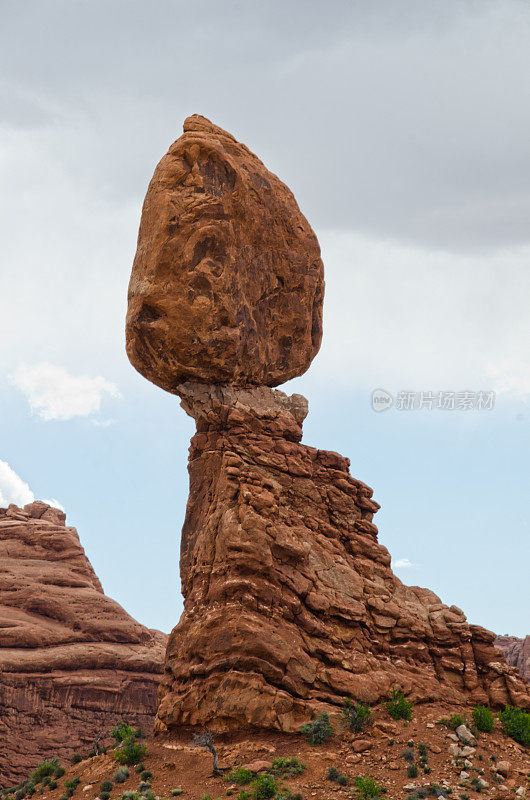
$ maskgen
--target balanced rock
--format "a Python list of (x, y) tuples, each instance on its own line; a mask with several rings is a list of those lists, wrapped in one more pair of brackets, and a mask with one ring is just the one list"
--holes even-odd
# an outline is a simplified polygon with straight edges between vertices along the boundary
[(86, 753), (97, 739), (104, 740), (113, 724), (122, 717), (148, 732), (152, 729), (167, 637), (160, 632), (147, 629), (133, 619), (115, 602), (106, 596), (81, 545), (75, 527), (65, 527), (64, 513), (41, 502), (35, 502), (21, 509), (13, 505), (0, 510), (0, 742), (0, 784), (21, 779), (43, 759), (57, 757), (64, 759), (78, 749)]
[(127, 353), (132, 364), (142, 375), (169, 392), (177, 392), (176, 385), (187, 380), (209, 383), (274, 386), (305, 372), (319, 349), (322, 335), (323, 271), (318, 241), (290, 191), (243, 143), (197, 114), (185, 120), (183, 135), (174, 143), (155, 169), (144, 203), (135, 258), (129, 288), (126, 330)]
[(208, 725), (215, 730), (234, 730), (251, 727), (293, 731), (320, 711), (339, 712), (345, 696), (373, 704), (388, 697), (392, 688), (401, 688), (412, 701), (530, 705), (527, 686), (493, 646), (494, 634), (468, 623), (461, 609), (445, 606), (436, 595), (425, 589), (404, 586), (391, 570), (389, 553), (378, 541), (373, 516), (378, 509), (370, 488), (350, 475), (347, 458), (300, 443), (307, 402), (299, 395), (289, 396), (267, 387), (240, 389), (189, 382), (178, 387), (184, 409), (196, 419), (197, 431), (192, 440), (189, 460), (190, 492), (182, 535), (180, 568), (185, 607), (180, 622), (169, 637), (156, 726), (157, 731), (174, 731), (184, 726)]
[(508, 664), (516, 668), (525, 680), (530, 682), (530, 635), (522, 639), (516, 637), (506, 636), (499, 636), (495, 641), (495, 646), (502, 651)]

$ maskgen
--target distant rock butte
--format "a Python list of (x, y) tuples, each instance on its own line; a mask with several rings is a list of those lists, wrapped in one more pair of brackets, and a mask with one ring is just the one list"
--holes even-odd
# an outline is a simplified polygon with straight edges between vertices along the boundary
[(185, 120), (183, 134), (171, 147), (156, 168), (145, 199), (129, 289), (126, 330), (127, 353), (133, 366), (145, 377), (169, 392), (176, 392), (178, 384), (186, 380), (243, 385), (276, 385), (305, 372), (319, 349), (322, 335), (323, 269), (318, 241), (291, 192), (246, 146), (202, 116), (194, 115)]
[(0, 742), (0, 783), (20, 779), (43, 758), (65, 757), (78, 749), (87, 750), (99, 736), (105, 737), (116, 720), (123, 717), (148, 731), (152, 728), (167, 636), (159, 632), (147, 629), (129, 616), (116, 602), (106, 597), (73, 527), (65, 527), (64, 513), (41, 502), (33, 502), (22, 509), (12, 505), (0, 511)]
[(373, 704), (387, 697), (394, 686), (403, 690), (412, 700), (530, 705), (528, 687), (494, 647), (495, 634), (468, 623), (461, 609), (445, 606), (436, 595), (425, 589), (404, 586), (391, 570), (389, 552), (379, 544), (372, 518), (379, 507), (366, 485), (350, 476), (348, 460), (335, 453), (300, 444), (307, 403), (299, 394), (291, 397), (265, 387), (242, 389), (189, 382), (177, 387), (185, 411), (196, 419), (197, 431), (192, 440), (189, 460), (190, 492), (182, 535), (180, 569), (186, 608), (168, 643), (156, 728), (159, 732), (206, 724), (216, 731), (256, 727), (292, 732), (319, 711), (337, 712), (346, 696)]
[(501, 650), (506, 658), (508, 664), (517, 669), (519, 673), (526, 681), (530, 682), (530, 635), (523, 639), (509, 636), (499, 636), (495, 641), (495, 646)]

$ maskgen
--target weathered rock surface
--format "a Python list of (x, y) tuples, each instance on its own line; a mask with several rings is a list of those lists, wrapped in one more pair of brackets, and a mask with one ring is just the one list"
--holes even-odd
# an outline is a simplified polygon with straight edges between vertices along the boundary
[(114, 722), (123, 717), (148, 731), (152, 728), (167, 636), (159, 632), (147, 629), (133, 619), (115, 602), (106, 596), (79, 541), (75, 528), (65, 526), (65, 514), (38, 501), (21, 508), (12, 505), (0, 512), (0, 784), (19, 779), (45, 757), (66, 757), (79, 748), (87, 749), (101, 735), (105, 736)]
[(499, 636), (495, 641), (495, 647), (499, 648), (503, 653), (509, 665), (516, 668), (521, 676), (527, 681), (530, 681), (530, 635), (523, 639), (509, 636)]
[(178, 387), (184, 409), (196, 419), (197, 431), (190, 444), (190, 492), (182, 536), (180, 569), (186, 608), (168, 643), (156, 725), (158, 732), (179, 726), (208, 724), (213, 730), (230, 730), (255, 726), (293, 732), (319, 710), (336, 711), (346, 696), (373, 703), (387, 697), (392, 687), (401, 688), (414, 701), (486, 702), (495, 705), (509, 703), (530, 707), (528, 688), (493, 645), (495, 634), (468, 623), (461, 609), (446, 606), (429, 590), (404, 586), (391, 571), (389, 552), (379, 544), (372, 518), (378, 507), (368, 486), (350, 476), (347, 458), (300, 444), (307, 403), (300, 395), (288, 396), (265, 387), (244, 389), (187, 383)]
[(144, 203), (136, 253), (129, 288), (126, 334), (129, 360), (142, 375), (171, 393), (179, 383), (188, 380), (217, 383), (277, 385), (304, 372), (318, 351), (322, 335), (323, 269), (318, 241), (290, 191), (243, 143), (197, 114), (185, 120), (183, 135), (174, 143), (155, 169)]

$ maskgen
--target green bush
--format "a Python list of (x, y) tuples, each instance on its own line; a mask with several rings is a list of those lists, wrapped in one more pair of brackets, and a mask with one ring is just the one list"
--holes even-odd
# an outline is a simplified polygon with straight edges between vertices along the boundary
[(110, 732), (111, 737), (118, 743), (126, 740), (132, 738), (141, 738), (141, 731), (134, 728), (124, 721), (120, 721)]
[(99, 794), (99, 796), (100, 800), (109, 800), (110, 796), (110, 792), (108, 791), (101, 791)]
[(418, 746), (418, 752), (421, 758), (426, 758), (428, 755), (427, 745), (424, 743), (420, 743)]
[(409, 720), (411, 719), (413, 706), (412, 702), (405, 699), (403, 692), (396, 689), (392, 689), (390, 700), (384, 704), (390, 716), (396, 720), (400, 719)]
[(61, 766), (59, 766), (55, 769), (53, 774), (55, 778), (59, 778), (63, 777), (65, 773), (65, 769)]
[(409, 764), (407, 767), (407, 777), (410, 778), (414, 778), (418, 777), (418, 769), (417, 765), (413, 764)]
[(360, 732), (369, 722), (371, 718), (371, 709), (368, 704), (353, 702), (350, 698), (345, 698), (341, 712), (346, 723), (349, 729), (354, 732)]
[(250, 783), (253, 779), (254, 776), (251, 770), (250, 770), (240, 766), (228, 773), (229, 774), (225, 777), (230, 781), (239, 785), (244, 785)]
[(530, 746), (530, 714), (522, 709), (517, 707), (508, 706), (498, 714), (504, 732), (524, 747)]
[(328, 715), (325, 711), (313, 721), (300, 727), (301, 732), (305, 735), (308, 742), (313, 745), (316, 744), (322, 744), (333, 735), (333, 729)]
[(494, 716), (490, 708), (483, 706), (478, 706), (473, 709), (472, 716), (475, 727), (480, 731), (490, 733), (494, 730)]
[(150, 782), (146, 782), (142, 781), (139, 784), (137, 792), (143, 795), (147, 793), (150, 788)]
[(124, 783), (130, 775), (129, 771), (126, 766), (122, 766), (117, 769), (114, 774), (113, 779), (115, 783)]
[(76, 752), (70, 758), (70, 762), (74, 765), (83, 761), (83, 756), (80, 754)]
[(409, 747), (404, 750), (402, 755), (406, 762), (411, 763), (413, 763), (415, 757), (414, 750)]
[(373, 798), (379, 800), (385, 792), (383, 788), (379, 786), (373, 778), (364, 776), (366, 777), (357, 777), (354, 782), (355, 787), (357, 791), (360, 800), (370, 800)]
[(151, 771), (145, 769), (141, 772), (140, 776), (142, 781), (150, 781), (153, 776)]
[(175, 797), (182, 795), (184, 792), (185, 791), (181, 788), (175, 788), (171, 790), (171, 794), (174, 798)]
[(30, 775), (30, 780), (33, 784), (37, 784), (45, 778), (54, 774), (59, 765), (58, 758), (48, 761), (42, 761)]
[(269, 774), (259, 774), (252, 783), (252, 795), (253, 800), (268, 800), (276, 795), (278, 790), (278, 786), (274, 777)]
[(251, 792), (248, 790), (242, 790), (239, 794), (237, 800), (251, 800)]
[(111, 792), (113, 787), (113, 785), (112, 781), (108, 780), (104, 780), (100, 785), (100, 790), (103, 792)]
[(56, 789), (58, 784), (57, 783), (55, 780), (50, 780), (48, 787), (49, 790), (52, 791)]
[(327, 780), (338, 783), (339, 785), (344, 786), (348, 785), (349, 781), (347, 777), (340, 772), (336, 767), (330, 766), (326, 776)]
[(467, 725), (467, 718), (460, 714), (453, 714), (448, 721), (448, 725), (452, 730), (456, 730), (461, 725)]
[(132, 736), (121, 741), (120, 745), (115, 749), (114, 754), (115, 759), (118, 763), (132, 766), (141, 762), (147, 753), (146, 745), (136, 740), (135, 736)]
[(302, 774), (307, 766), (296, 757), (278, 757), (273, 760), (272, 766), (269, 771), (276, 775), (287, 776), (293, 777)]

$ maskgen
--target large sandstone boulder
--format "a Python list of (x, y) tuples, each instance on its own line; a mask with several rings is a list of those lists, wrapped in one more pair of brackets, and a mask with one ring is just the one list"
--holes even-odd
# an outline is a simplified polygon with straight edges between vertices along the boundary
[(169, 639), (157, 718), (158, 731), (206, 724), (219, 731), (251, 726), (292, 732), (320, 710), (338, 711), (345, 696), (374, 704), (388, 696), (392, 687), (401, 688), (412, 700), (530, 705), (529, 689), (493, 646), (494, 634), (468, 623), (461, 609), (446, 606), (429, 590), (404, 586), (391, 570), (389, 552), (377, 542), (377, 529), (371, 520), (378, 509), (370, 488), (350, 475), (348, 460), (337, 454), (300, 444), (307, 403), (299, 394), (291, 397), (265, 387), (245, 389), (189, 383), (178, 387), (184, 409), (195, 418), (198, 427), (189, 452), (190, 493), (182, 535), (180, 569), (186, 609)]
[(305, 372), (319, 349), (322, 335), (323, 270), (318, 242), (289, 189), (241, 142), (203, 117), (193, 116), (184, 121), (184, 134), (174, 143), (155, 169), (144, 203), (135, 258), (129, 288), (126, 330), (128, 356), (133, 365), (142, 375), (169, 392), (175, 392), (178, 384), (189, 379), (208, 383), (259, 384), (274, 386)]
[(530, 635), (522, 639), (510, 636), (499, 636), (495, 641), (495, 646), (502, 651), (509, 665), (515, 667), (519, 673), (525, 680), (530, 682)]
[(19, 779), (44, 758), (66, 757), (77, 749), (87, 750), (97, 738), (106, 736), (114, 723), (122, 717), (148, 731), (152, 729), (167, 636), (159, 632), (147, 629), (129, 616), (117, 603), (106, 596), (79, 541), (75, 527), (65, 527), (65, 514), (40, 502), (35, 502), (22, 509), (12, 505), (0, 512), (0, 786)]

